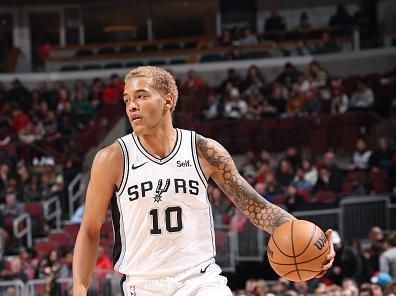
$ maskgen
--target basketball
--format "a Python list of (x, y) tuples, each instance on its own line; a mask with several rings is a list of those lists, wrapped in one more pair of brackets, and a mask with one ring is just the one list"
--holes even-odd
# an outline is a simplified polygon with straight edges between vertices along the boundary
[(303, 220), (296, 220), (287, 222), (276, 228), (269, 240), (268, 244), (267, 253), (270, 264), (273, 269), (278, 275), (291, 281), (298, 282), (312, 279), (320, 273), (328, 255), (330, 250), (329, 243), (323, 231), (316, 224)]

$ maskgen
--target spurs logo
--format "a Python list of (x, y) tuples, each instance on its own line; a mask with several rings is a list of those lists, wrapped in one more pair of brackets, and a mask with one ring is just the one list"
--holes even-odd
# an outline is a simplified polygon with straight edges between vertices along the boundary
[(326, 241), (326, 238), (324, 234), (321, 234), (321, 235), (315, 243), (314, 245), (316, 246), (318, 250), (322, 250), (325, 245)]
[(168, 191), (170, 184), (170, 179), (168, 178), (165, 183), (164, 187), (162, 187), (163, 184), (162, 179), (159, 180), (157, 185), (155, 197), (154, 195), (154, 201), (158, 203), (162, 200), (161, 199), (163, 193)]

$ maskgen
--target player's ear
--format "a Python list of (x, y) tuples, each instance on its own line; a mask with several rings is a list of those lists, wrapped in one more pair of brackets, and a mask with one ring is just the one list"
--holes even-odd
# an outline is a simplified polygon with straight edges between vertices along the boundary
[(168, 109), (169, 107), (169, 110), (172, 110), (174, 104), (174, 100), (170, 93), (168, 93), (165, 97), (165, 105)]

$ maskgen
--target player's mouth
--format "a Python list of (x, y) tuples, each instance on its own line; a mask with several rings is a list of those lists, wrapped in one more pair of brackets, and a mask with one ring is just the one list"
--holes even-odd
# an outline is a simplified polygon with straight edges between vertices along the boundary
[(131, 121), (134, 122), (141, 120), (143, 118), (141, 116), (137, 114), (133, 114), (131, 117)]

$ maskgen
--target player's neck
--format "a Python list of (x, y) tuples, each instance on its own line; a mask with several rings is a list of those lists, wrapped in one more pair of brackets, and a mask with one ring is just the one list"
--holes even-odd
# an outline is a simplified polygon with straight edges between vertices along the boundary
[(139, 139), (144, 148), (152, 155), (159, 158), (163, 158), (169, 155), (176, 143), (177, 137), (177, 132), (171, 123), (170, 125), (159, 127), (155, 129), (152, 133), (139, 136)]

